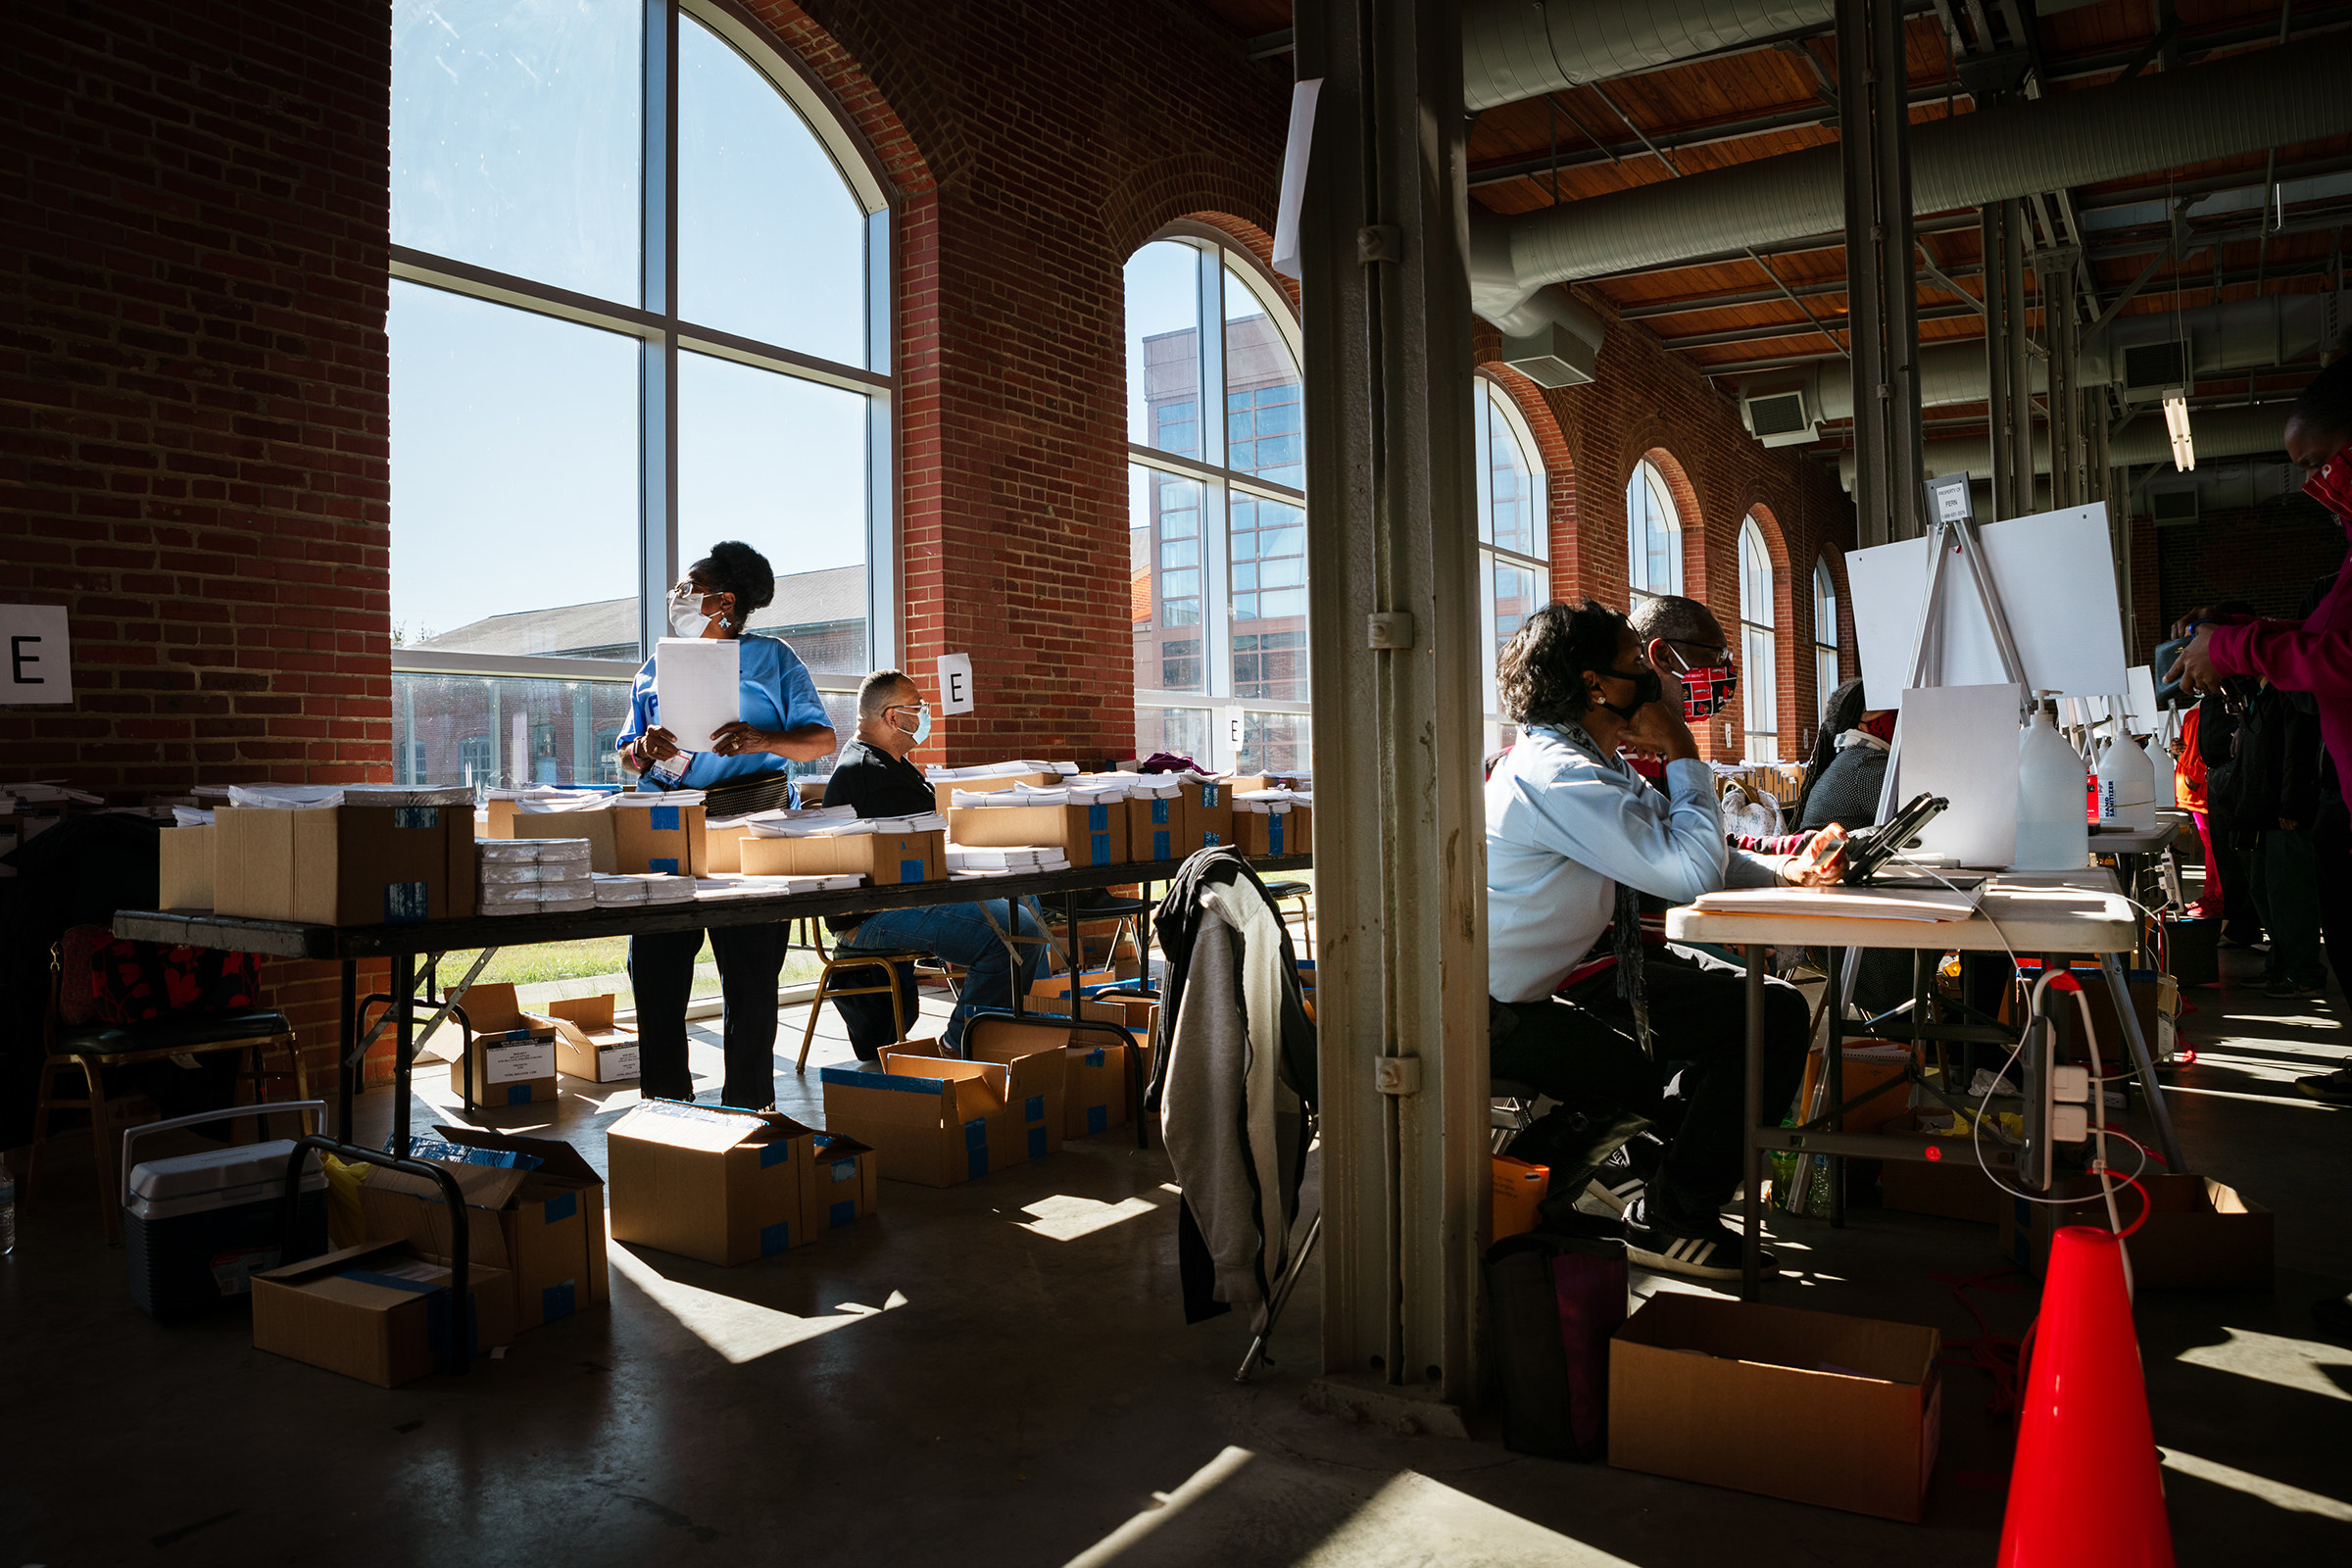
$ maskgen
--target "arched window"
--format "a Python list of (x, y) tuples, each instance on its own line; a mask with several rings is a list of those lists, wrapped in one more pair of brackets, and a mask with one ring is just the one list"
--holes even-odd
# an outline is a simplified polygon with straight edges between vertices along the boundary
[(1684, 589), (1680, 516), (1664, 478), (1655, 466), (1645, 460), (1638, 464), (1627, 485), (1629, 598), (1632, 605), (1648, 598), (1681, 594)]
[(1739, 575), (1742, 671), (1740, 685), (1744, 713), (1744, 760), (1778, 760), (1777, 705), (1778, 691), (1775, 653), (1773, 567), (1762, 530), (1752, 516), (1743, 518), (1740, 535)]
[(884, 182), (798, 64), (716, 0), (540, 7), (500, 0), (395, 0), (391, 158), (390, 412), (396, 770), (404, 782), (588, 782), (618, 777), (610, 738), (625, 715), (630, 676), (664, 625), (666, 589), (714, 541), (743, 538), (768, 555), (777, 592), (751, 629), (785, 638), (815, 672), (840, 735), (852, 733), (855, 686), (867, 668), (896, 660), (899, 638), (892, 499), (889, 226)]
[(1485, 662), (1485, 702), (1491, 746), (1507, 743), (1494, 681), (1494, 658), (1531, 612), (1548, 601), (1548, 479), (1532, 433), (1504, 390), (1484, 376), (1477, 378), (1475, 408), (1482, 604), (1488, 646)]
[(1138, 757), (1168, 752), (1240, 772), (1291, 772), (1310, 769), (1301, 385), (1296, 323), (1280, 291), (1251, 255), (1203, 225), (1185, 224), (1138, 250), (1126, 265), (1129, 454), (1131, 463), (1131, 611), (1134, 633)]
[(1816, 669), (1817, 701), (1817, 722), (1826, 718), (1831, 698), (1839, 681), (1838, 602), (1835, 583), (1826, 561), (1818, 561), (1812, 578), (1814, 659)]

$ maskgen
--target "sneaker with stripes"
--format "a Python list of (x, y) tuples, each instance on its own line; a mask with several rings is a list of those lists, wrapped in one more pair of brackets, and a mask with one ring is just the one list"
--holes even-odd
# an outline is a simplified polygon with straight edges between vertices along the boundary
[[(1672, 1222), (1663, 1215), (1653, 1215), (1650, 1198), (1644, 1193), (1623, 1216), (1628, 1261), (1653, 1270), (1698, 1280), (1735, 1280), (1741, 1277), (1741, 1236), (1714, 1217), (1697, 1226)], [(1765, 1274), (1778, 1272), (1777, 1261), (1768, 1250), (1761, 1254), (1760, 1267)]]

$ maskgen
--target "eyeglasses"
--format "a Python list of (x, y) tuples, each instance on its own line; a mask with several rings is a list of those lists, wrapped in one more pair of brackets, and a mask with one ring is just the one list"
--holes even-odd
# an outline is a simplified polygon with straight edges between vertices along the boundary
[(1665, 639), (1670, 646), (1679, 650), (1690, 649), (1703, 656), (1695, 662), (1685, 662), (1685, 671), (1707, 667), (1736, 666), (1737, 661), (1733, 650), (1727, 645), (1705, 645), (1678, 639)]

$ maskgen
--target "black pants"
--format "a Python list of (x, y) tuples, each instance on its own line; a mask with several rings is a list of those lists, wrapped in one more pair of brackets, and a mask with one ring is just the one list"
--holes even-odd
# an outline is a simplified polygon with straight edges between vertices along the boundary
[[(722, 1036), (725, 1063), (721, 1104), (762, 1109), (773, 1104), (778, 980), (786, 950), (787, 929), (781, 922), (714, 927), (708, 932), (719, 972), (723, 1007)], [(694, 930), (632, 937), (628, 967), (636, 997), (642, 1093), (648, 1097), (691, 1101), (695, 1093), (689, 1064), (685, 1014), (692, 988), (694, 963), (706, 933)]]
[(2311, 834), (2319, 896), (2319, 915), (2327, 959), (2347, 1002), (2352, 1004), (2352, 821), (2342, 801), (2324, 800)]
[[(1730, 1200), (1741, 1180), (1745, 1007), (1744, 969), (1680, 947), (1645, 949), (1645, 992), (1656, 1062), (1640, 1049), (1629, 1005), (1617, 995), (1615, 970), (1603, 971), (1550, 1000), (1509, 1004), (1518, 1027), (1491, 1048), (1492, 1076), (1524, 1082), (1574, 1109), (1597, 1113), (1625, 1110), (1668, 1124), (1675, 1119), (1666, 1098), (1670, 1074), (1681, 1112), (1657, 1182), (1665, 1217), (1702, 1223)], [(1777, 979), (1766, 981), (1762, 1101), (1766, 1118), (1774, 1122), (1788, 1109), (1802, 1075), (1810, 1013), (1797, 988)]]
[(2209, 826), (2216, 858), (2221, 864), (2207, 867), (2208, 879), (2218, 876), (2222, 899), (2224, 924), (2222, 933), (2234, 941), (2250, 945), (2263, 939), (2264, 930), (2252, 890), (2252, 855), (2245, 847), (2234, 819), (2209, 808)]

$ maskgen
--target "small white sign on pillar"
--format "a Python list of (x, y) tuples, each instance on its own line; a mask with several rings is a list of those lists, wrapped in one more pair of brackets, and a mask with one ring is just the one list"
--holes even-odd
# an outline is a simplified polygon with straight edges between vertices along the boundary
[(940, 699), (939, 712), (943, 715), (954, 715), (971, 712), (975, 706), (971, 661), (969, 654), (949, 654), (941, 656), (938, 662), (938, 676)]
[(1245, 710), (1238, 705), (1226, 707), (1223, 711), (1226, 729), (1224, 755), (1214, 763), (1228, 770), (1238, 770), (1245, 741), (1246, 727)]
[(57, 606), (0, 606), (0, 705), (70, 705), (74, 701), (67, 609)]

